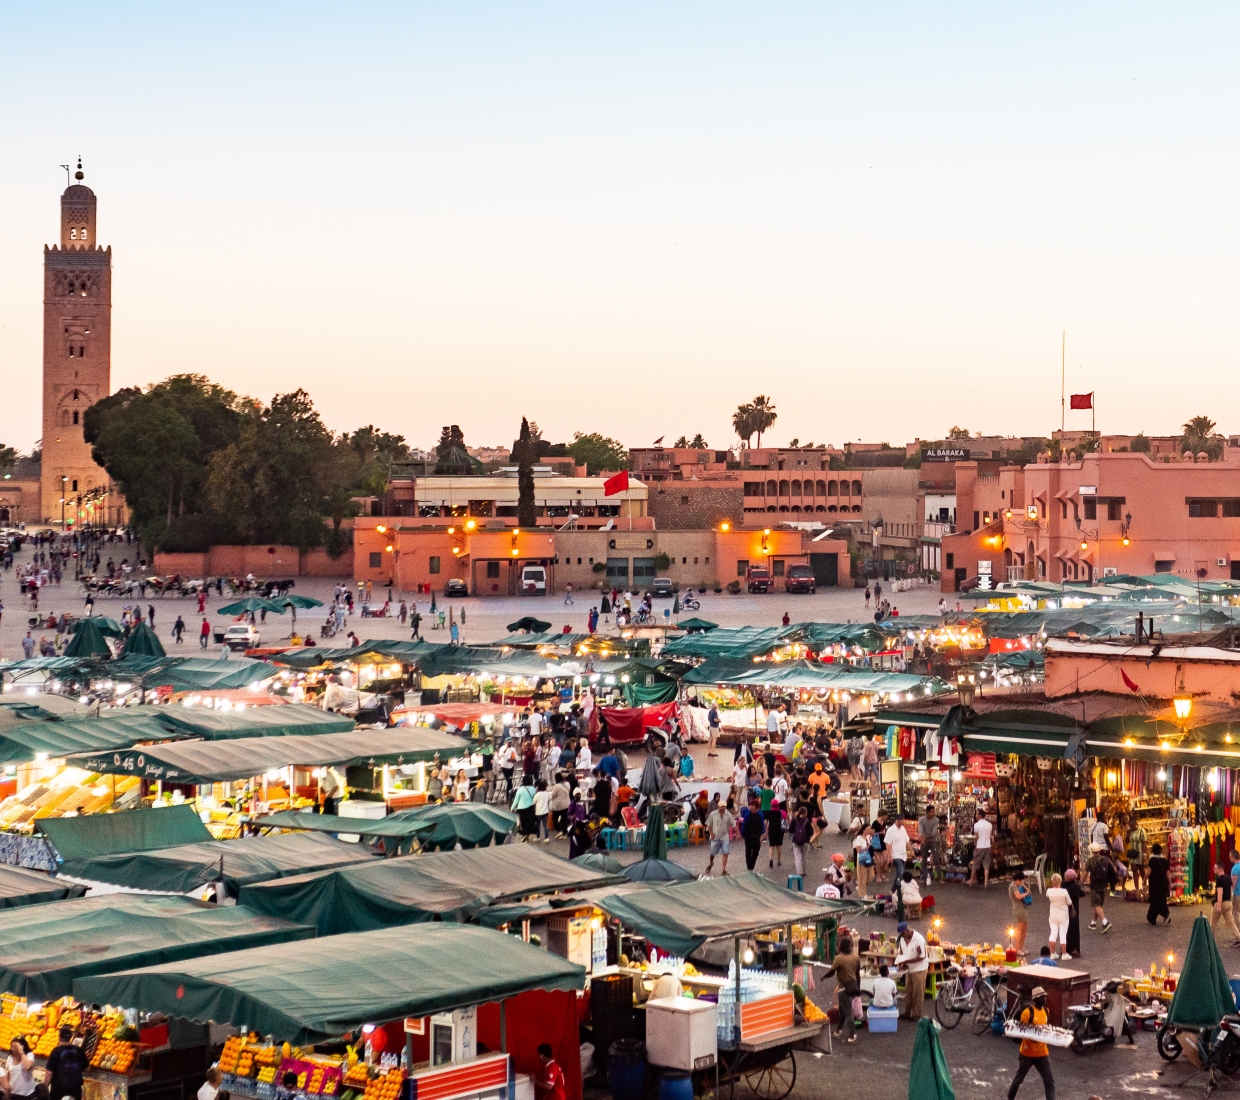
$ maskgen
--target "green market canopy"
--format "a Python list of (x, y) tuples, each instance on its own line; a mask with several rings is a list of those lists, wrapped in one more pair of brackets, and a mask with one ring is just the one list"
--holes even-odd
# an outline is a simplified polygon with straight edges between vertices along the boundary
[(166, 653), (156, 634), (144, 620), (139, 620), (137, 624), (131, 631), (123, 646), (121, 656), (127, 657), (166, 658)]
[(107, 642), (104, 628), (93, 619), (87, 618), (78, 622), (70, 640), (62, 655), (71, 658), (95, 658), (106, 661), (111, 659), (112, 652)]
[(486, 805), (466, 802), (429, 805), (399, 812), (388, 818), (388, 822), (397, 821), (417, 829), (420, 843), (424, 850), (452, 850), (459, 844), (463, 850), (501, 843), (516, 827), (517, 819), (514, 814)]
[(845, 914), (859, 916), (868, 910), (864, 902), (822, 899), (801, 893), (788, 891), (755, 874), (749, 873), (653, 887), (642, 891), (611, 895), (596, 899), (597, 906), (662, 949), (686, 957), (712, 938), (744, 936), (793, 922), (816, 921)]
[(79, 897), (84, 893), (87, 887), (59, 880), (41, 872), (10, 866), (0, 866), (0, 910)]
[(75, 981), (74, 995), (85, 1002), (118, 1004), (219, 1024), (247, 1026), (281, 1041), (303, 1044), (341, 1037), (364, 1025), (423, 1016), (505, 999), (530, 990), (583, 990), (586, 973), (581, 967), (502, 933), (474, 926), (430, 924), (339, 936), (326, 949), (310, 951), (293, 943)]
[(106, 717), (93, 717), (64, 720), (29, 720), (0, 726), (0, 763), (14, 763), (34, 760), (41, 757), (59, 758), (86, 751), (97, 751), (127, 747), (139, 741), (164, 740), (176, 734), (155, 716), (155, 707)]
[(247, 659), (218, 659), (194, 657), (162, 657), (132, 654), (110, 661), (101, 656), (83, 656), (35, 657), (25, 660), (0, 663), (0, 670), (18, 677), (28, 673), (42, 672), (54, 679), (68, 679), (79, 676), (132, 683), (145, 689), (168, 687), (178, 691), (243, 689), (250, 688), (275, 675), (276, 669), (264, 662)]
[(49, 841), (62, 861), (78, 861), (119, 853), (131, 853), (210, 841), (214, 839), (191, 805), (185, 804), (87, 816), (37, 819), (36, 825)]
[(508, 845), (392, 858), (368, 865), (304, 875), (242, 888), (239, 903), (258, 911), (313, 925), (324, 936), (441, 919), (463, 922), (497, 901), (568, 889), (580, 889), (615, 881), (613, 877), (561, 859), (531, 845)]
[(1236, 1012), (1236, 1002), (1229, 984), (1227, 970), (1221, 958), (1209, 923), (1203, 914), (1194, 920), (1176, 991), (1166, 1017), (1168, 1026), (1197, 1029), (1217, 1028), (1222, 1016)]
[[(701, 633), (696, 632), (669, 642), (662, 650), (663, 657), (711, 658), (716, 657), (751, 659), (764, 656), (793, 644), (801, 644), (816, 652), (835, 645), (857, 647), (866, 652), (880, 651), (885, 645), (886, 632), (872, 624), (850, 623), (811, 623), (796, 623), (786, 627), (766, 627), (715, 628)], [(683, 629), (691, 619), (680, 624)]]
[[(362, 765), (372, 767), (388, 764), (408, 764), (432, 759), (437, 753), (445, 755), (458, 754), (468, 747), (464, 740), (426, 727), (397, 727), (383, 730), (360, 729), (314, 736), (266, 736), (220, 741), (180, 741), (70, 757), (69, 762), (88, 771), (110, 774), (136, 775), (149, 780), (201, 784), (246, 779), (286, 766)], [(280, 710), (284, 707), (265, 707), (258, 710)]]
[(278, 704), (226, 710), (201, 707), (169, 706), (160, 708), (158, 712), (162, 720), (187, 735), (212, 740), (239, 738), (282, 737), (293, 735), (317, 735), (347, 732), (354, 729), (355, 723), (350, 719), (303, 704)]
[(234, 840), (208, 840), (149, 850), (103, 854), (66, 861), (59, 867), (58, 874), (92, 882), (102, 882), (130, 889), (172, 893), (188, 893), (222, 880), (229, 895), (235, 897), (243, 886), (324, 869), (372, 862), (375, 858), (366, 848), (319, 835), (301, 833), (257, 836)]
[(741, 659), (715, 658), (704, 662), (685, 675), (683, 684), (723, 684), (735, 687), (777, 687), (831, 690), (892, 695), (903, 693), (922, 696), (942, 693), (951, 690), (947, 684), (937, 678), (911, 674), (876, 671), (839, 664), (827, 664), (806, 660), (756, 662)]
[[(240, 949), (312, 938), (313, 930), (233, 906), (207, 906), (182, 898), (112, 894), (0, 911), (0, 989), (40, 1002), (70, 994), (76, 978)], [(299, 949), (310, 957), (318, 954)]]

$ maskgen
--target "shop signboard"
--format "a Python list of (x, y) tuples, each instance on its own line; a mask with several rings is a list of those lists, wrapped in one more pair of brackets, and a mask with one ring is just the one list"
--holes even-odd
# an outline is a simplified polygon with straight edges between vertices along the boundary
[(967, 449), (959, 447), (937, 447), (928, 449), (923, 452), (922, 461), (928, 462), (951, 463), (968, 460), (969, 454)]

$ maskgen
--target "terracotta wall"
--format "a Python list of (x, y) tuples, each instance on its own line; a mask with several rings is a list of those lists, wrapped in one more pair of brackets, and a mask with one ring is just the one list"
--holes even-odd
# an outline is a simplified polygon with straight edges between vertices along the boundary
[(185, 578), (208, 576), (243, 577), (251, 573), (256, 577), (277, 578), (305, 576), (328, 577), (349, 576), (354, 561), (349, 553), (335, 559), (330, 558), (323, 549), (315, 548), (302, 555), (295, 546), (216, 546), (206, 553), (155, 554), (155, 572), (160, 575), (179, 574)]

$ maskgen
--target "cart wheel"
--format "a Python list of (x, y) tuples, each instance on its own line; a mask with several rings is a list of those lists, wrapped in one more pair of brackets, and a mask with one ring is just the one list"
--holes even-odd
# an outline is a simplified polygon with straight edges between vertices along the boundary
[(790, 1049), (782, 1060), (771, 1065), (752, 1070), (744, 1074), (744, 1081), (754, 1095), (761, 1100), (784, 1100), (793, 1090), (796, 1079), (796, 1065), (793, 1053)]

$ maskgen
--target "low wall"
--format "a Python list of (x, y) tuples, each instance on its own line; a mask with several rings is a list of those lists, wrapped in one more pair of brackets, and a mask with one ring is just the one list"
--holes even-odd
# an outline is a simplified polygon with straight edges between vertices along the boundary
[(349, 576), (353, 559), (349, 552), (333, 560), (322, 548), (314, 548), (303, 554), (294, 546), (260, 545), (256, 546), (215, 546), (205, 553), (156, 553), (154, 566), (156, 573), (162, 575), (179, 574), (183, 577), (219, 576), (242, 577), (252, 573), (255, 577), (279, 579), (289, 577), (330, 577)]

